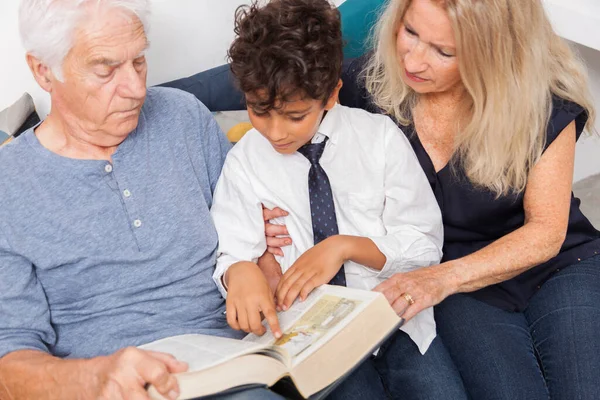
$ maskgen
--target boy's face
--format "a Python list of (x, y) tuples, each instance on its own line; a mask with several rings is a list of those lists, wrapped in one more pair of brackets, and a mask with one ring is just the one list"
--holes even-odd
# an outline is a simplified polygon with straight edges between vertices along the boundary
[(250, 120), (254, 128), (262, 134), (271, 144), (276, 151), (282, 154), (291, 154), (296, 152), (300, 147), (309, 142), (317, 132), (325, 112), (335, 106), (342, 83), (341, 79), (336, 88), (324, 106), (322, 100), (298, 97), (298, 99), (286, 102), (267, 112), (257, 109), (253, 105), (261, 98), (256, 95), (246, 94), (246, 98)]

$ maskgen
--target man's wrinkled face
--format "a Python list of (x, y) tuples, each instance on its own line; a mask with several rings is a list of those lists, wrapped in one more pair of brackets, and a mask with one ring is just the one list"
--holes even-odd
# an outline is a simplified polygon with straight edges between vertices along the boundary
[(101, 146), (114, 146), (123, 141), (137, 126), (141, 108), (145, 100), (147, 68), (144, 54), (148, 44), (143, 25), (139, 19), (117, 9), (95, 12), (80, 24), (80, 29), (76, 31), (74, 45), (63, 62), (63, 81), (52, 84), (52, 109), (87, 133), (94, 144)]

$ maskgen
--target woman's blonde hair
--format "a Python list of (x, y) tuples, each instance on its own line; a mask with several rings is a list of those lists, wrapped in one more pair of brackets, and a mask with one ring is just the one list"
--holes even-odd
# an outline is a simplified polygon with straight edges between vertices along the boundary
[[(524, 192), (529, 170), (540, 158), (546, 143), (546, 130), (551, 116), (553, 95), (577, 103), (585, 109), (588, 115), (587, 131), (593, 131), (595, 113), (584, 66), (564, 41), (554, 33), (540, 0), (436, 0), (448, 13), (456, 39), (458, 64), (466, 94), (459, 108), (461, 117), (457, 119), (458, 133), (456, 137), (453, 164), (458, 163), (474, 185), (486, 188), (499, 195)], [(390, 0), (382, 15), (374, 32), (375, 51), (366, 68), (366, 86), (376, 105), (403, 124), (411, 123), (411, 111), (418, 101), (418, 95), (403, 82), (396, 47), (397, 32), (412, 0)]]

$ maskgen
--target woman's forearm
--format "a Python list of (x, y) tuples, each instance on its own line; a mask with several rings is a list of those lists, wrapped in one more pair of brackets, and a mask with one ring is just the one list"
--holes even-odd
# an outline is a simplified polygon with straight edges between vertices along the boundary
[(455, 279), (457, 292), (469, 292), (510, 279), (550, 259), (558, 254), (564, 241), (568, 227), (576, 136), (575, 122), (571, 122), (553, 142), (530, 172), (524, 197), (525, 225), (471, 255), (448, 263), (449, 273)]
[(539, 223), (526, 223), (523, 227), (501, 238), (482, 249), (468, 256), (441, 264), (438, 268), (444, 268), (452, 283), (455, 292), (470, 292), (511, 279), (532, 268), (549, 260), (559, 252), (565, 237), (565, 233), (558, 229)]

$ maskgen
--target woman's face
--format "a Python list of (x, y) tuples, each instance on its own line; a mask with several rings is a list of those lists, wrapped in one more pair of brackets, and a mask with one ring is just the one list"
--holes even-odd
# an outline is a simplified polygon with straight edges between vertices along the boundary
[(456, 56), (456, 47), (453, 29), (446, 11), (438, 4), (431, 0), (413, 0), (406, 13), (399, 27), (397, 34), (397, 50), (404, 82), (416, 92), (420, 94), (440, 93), (449, 91), (462, 84)]

